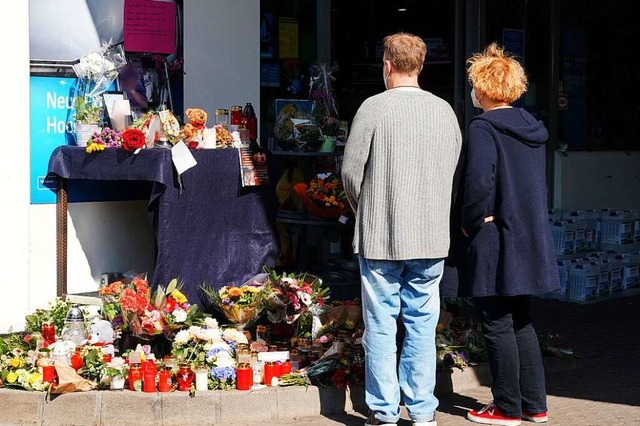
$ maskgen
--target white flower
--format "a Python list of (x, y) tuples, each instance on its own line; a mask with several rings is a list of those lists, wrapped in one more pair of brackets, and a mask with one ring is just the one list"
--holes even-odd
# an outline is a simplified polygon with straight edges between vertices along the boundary
[(121, 369), (125, 364), (125, 359), (121, 357), (114, 357), (107, 363), (107, 367), (109, 367), (115, 369)]
[(299, 291), (301, 292), (297, 292), (298, 297), (299, 299), (304, 305), (309, 306), (312, 302), (311, 296), (308, 293)]
[(227, 353), (223, 352), (219, 352), (217, 356), (215, 363), (217, 367), (235, 367), (236, 365), (236, 360)]
[(214, 346), (214, 343), (205, 343), (203, 346), (203, 350), (207, 352), (211, 350)]
[(174, 339), (174, 343), (178, 344), (182, 344), (187, 342), (188, 340), (189, 342), (190, 335), (190, 331), (188, 330), (180, 330), (176, 335)]
[(205, 326), (208, 328), (218, 328), (218, 321), (215, 319), (210, 317), (206, 317), (204, 321)]
[(213, 341), (220, 340), (220, 330), (216, 328), (214, 329), (207, 329), (209, 328), (201, 330), (202, 340), (211, 341)]
[(187, 312), (184, 310), (180, 308), (176, 308), (172, 313), (174, 320), (174, 322), (179, 323), (186, 321), (187, 317)]
[(225, 329), (222, 336), (224, 340), (229, 341), (234, 341), (237, 343), (248, 343), (246, 337), (243, 333), (239, 331), (234, 328), (229, 328)]

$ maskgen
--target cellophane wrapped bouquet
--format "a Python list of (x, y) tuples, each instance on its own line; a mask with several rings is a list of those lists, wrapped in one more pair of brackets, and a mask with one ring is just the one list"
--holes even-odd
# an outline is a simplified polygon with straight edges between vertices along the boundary
[(274, 323), (283, 322), (290, 324), (294, 323), (298, 318), (309, 310), (316, 306), (323, 306), (325, 302), (329, 297), (329, 289), (324, 287), (321, 279), (313, 275), (305, 273), (278, 273), (273, 270), (266, 268), (268, 272), (268, 278), (266, 284), (267, 295), (266, 300), (266, 310), (269, 320)]
[(259, 274), (250, 280), (239, 286), (235, 286), (229, 285), (216, 289), (204, 286), (201, 287), (204, 293), (212, 304), (222, 313), (229, 322), (238, 325), (247, 326), (252, 323), (259, 317), (263, 310), (266, 293), (264, 283), (266, 279), (266, 274)]

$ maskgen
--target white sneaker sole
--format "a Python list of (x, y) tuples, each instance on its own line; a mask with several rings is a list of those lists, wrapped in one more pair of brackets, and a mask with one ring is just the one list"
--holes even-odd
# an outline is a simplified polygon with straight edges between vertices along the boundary
[(544, 423), (548, 422), (548, 416), (540, 417), (534, 418), (536, 417), (531, 417), (523, 415), (522, 418), (524, 420), (535, 423)]
[(509, 420), (493, 419), (489, 419), (471, 414), (471, 411), (467, 415), (467, 419), (476, 423), (492, 425), (509, 426), (517, 426), (521, 425), (521, 420)]

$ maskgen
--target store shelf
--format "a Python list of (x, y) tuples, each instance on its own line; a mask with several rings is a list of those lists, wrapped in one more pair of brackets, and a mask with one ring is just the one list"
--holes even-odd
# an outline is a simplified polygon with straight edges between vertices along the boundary
[(330, 152), (324, 152), (312, 151), (308, 152), (304, 151), (284, 151), (272, 150), (271, 154), (276, 156), (299, 157), (321, 157), (340, 156), (344, 154), (338, 151)]
[(336, 224), (337, 219), (320, 219), (303, 212), (279, 211), (276, 216), (276, 222), (281, 223), (302, 225), (321, 226), (331, 226)]

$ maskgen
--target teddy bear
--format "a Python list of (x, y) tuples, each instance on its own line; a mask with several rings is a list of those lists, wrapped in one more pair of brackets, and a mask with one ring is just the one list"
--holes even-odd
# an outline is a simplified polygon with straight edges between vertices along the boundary
[(186, 116), (188, 121), (183, 128), (183, 133), (185, 138), (185, 142), (189, 148), (198, 148), (203, 140), (203, 132), (208, 118), (206, 111), (198, 108), (190, 108), (186, 110)]

